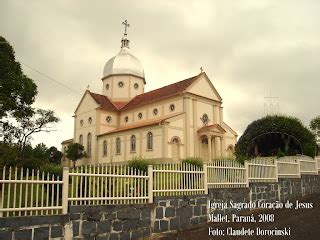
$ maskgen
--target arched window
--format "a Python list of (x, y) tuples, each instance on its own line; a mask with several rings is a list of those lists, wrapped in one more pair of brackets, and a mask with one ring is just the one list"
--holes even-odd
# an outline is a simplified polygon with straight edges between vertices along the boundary
[(153, 148), (153, 136), (152, 132), (148, 132), (147, 137), (147, 148), (148, 150), (152, 150)]
[(131, 146), (131, 152), (136, 152), (136, 139), (135, 135), (132, 135), (130, 140)]
[(116, 140), (116, 154), (121, 154), (121, 140), (122, 139), (118, 138)]
[(87, 140), (87, 156), (90, 157), (91, 155), (91, 147), (92, 137), (91, 133), (88, 133)]
[(108, 141), (104, 140), (103, 145), (103, 156), (107, 156), (107, 149), (108, 151), (107, 146), (107, 142)]
[(80, 135), (79, 138), (79, 144), (83, 145), (83, 135)]

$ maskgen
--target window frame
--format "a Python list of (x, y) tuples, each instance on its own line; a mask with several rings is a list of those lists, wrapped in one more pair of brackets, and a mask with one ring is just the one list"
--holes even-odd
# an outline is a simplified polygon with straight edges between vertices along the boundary
[(148, 151), (152, 151), (153, 149), (153, 134), (152, 132), (148, 132), (147, 135), (147, 149)]
[(116, 139), (116, 153), (114, 154), (118, 155), (121, 155), (121, 139), (122, 138), (118, 137)]
[(130, 138), (130, 151), (131, 153), (135, 153), (136, 151), (136, 136), (134, 135), (133, 134)]

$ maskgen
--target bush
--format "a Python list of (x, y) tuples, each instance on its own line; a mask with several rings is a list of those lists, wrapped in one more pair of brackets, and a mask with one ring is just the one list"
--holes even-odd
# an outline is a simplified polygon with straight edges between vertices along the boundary
[(184, 163), (185, 163), (193, 165), (197, 167), (203, 168), (203, 160), (200, 158), (192, 157), (190, 157), (185, 159), (181, 162)]
[(304, 155), (311, 156), (309, 157), (314, 157), (314, 156), (316, 153), (316, 146), (315, 144), (307, 143), (305, 145), (304, 143), (303, 150)]
[(146, 158), (135, 156), (137, 157), (133, 157), (128, 163), (128, 166), (135, 169), (139, 170), (143, 172), (147, 172), (148, 170), (148, 165), (153, 165), (154, 163), (153, 161), (145, 159)]
[(279, 148), (277, 152), (277, 158), (280, 158), (285, 156), (285, 153)]
[[(288, 138), (290, 139), (289, 147), (286, 151), (287, 154), (294, 154), (299, 153), (313, 157), (315, 148), (308, 145), (315, 146), (315, 137), (302, 123), (299, 119), (293, 117), (283, 116), (267, 116), (250, 123), (236, 145), (235, 152), (237, 159), (242, 155), (246, 155), (250, 157), (254, 156), (254, 145), (259, 144), (259, 153), (263, 156), (269, 156), (277, 153), (277, 148), (285, 149), (285, 139)], [(272, 152), (273, 148), (275, 151)]]
[(49, 173), (51, 175), (52, 174), (56, 176), (60, 176), (61, 178), (63, 170), (63, 169), (60, 165), (48, 162), (47, 162), (41, 166), (39, 170), (41, 171), (39, 172), (45, 172), (46, 174)]

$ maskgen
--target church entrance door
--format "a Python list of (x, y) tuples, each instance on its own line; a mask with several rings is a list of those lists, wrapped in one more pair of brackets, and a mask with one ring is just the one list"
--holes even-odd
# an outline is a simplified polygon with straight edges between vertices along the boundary
[(208, 160), (208, 140), (209, 139), (205, 138), (203, 140), (202, 138), (201, 145), (201, 158), (206, 160), (207, 158)]

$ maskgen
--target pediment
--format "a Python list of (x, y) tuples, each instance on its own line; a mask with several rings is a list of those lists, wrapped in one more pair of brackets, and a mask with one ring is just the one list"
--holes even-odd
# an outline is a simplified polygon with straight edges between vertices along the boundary
[(214, 125), (210, 125), (204, 126), (198, 130), (198, 133), (215, 133), (222, 134), (226, 133), (226, 131), (223, 127), (218, 124), (212, 124)]

